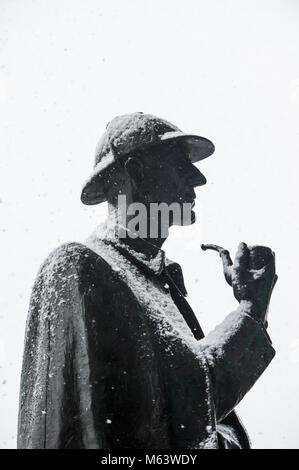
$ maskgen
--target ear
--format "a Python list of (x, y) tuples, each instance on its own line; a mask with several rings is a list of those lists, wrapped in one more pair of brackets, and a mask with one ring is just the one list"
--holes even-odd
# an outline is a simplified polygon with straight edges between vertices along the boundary
[(143, 167), (141, 160), (135, 157), (130, 157), (126, 160), (125, 164), (125, 168), (130, 178), (135, 186), (138, 187), (142, 182), (144, 178)]

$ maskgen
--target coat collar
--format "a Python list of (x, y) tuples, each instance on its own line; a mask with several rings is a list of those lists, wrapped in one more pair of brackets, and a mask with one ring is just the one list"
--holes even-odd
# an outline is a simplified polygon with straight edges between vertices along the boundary
[(103, 238), (105, 242), (112, 245), (132, 262), (148, 274), (159, 277), (165, 269), (171, 277), (182, 294), (186, 297), (187, 293), (185, 286), (181, 267), (179, 264), (168, 259), (164, 251), (155, 245), (139, 237), (133, 238), (130, 236), (127, 229), (127, 235), (125, 239), (117, 238), (115, 229), (112, 233), (109, 229)]

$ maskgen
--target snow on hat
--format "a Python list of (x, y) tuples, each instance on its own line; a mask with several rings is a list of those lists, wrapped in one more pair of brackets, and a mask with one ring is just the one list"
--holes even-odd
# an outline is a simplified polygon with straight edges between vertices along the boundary
[(136, 151), (154, 145), (161, 144), (168, 141), (181, 140), (187, 145), (190, 161), (195, 162), (204, 159), (211, 155), (214, 151), (214, 146), (212, 142), (205, 138), (191, 134), (183, 133), (179, 128), (164, 120), (155, 116), (139, 112), (115, 117), (112, 121), (107, 124), (105, 133), (97, 145), (95, 156), (95, 164), (93, 172), (83, 188), (81, 195), (81, 201), (85, 204), (90, 205), (97, 204), (106, 200), (103, 190), (103, 185), (101, 181), (102, 172), (111, 165), (118, 159)]

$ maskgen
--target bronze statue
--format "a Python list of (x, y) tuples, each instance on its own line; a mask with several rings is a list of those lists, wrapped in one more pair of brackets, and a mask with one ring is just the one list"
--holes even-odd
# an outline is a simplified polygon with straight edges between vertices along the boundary
[[(194, 313), (185, 298), (187, 294), (180, 265), (168, 259), (161, 247), (167, 236), (169, 226), (176, 224), (188, 225), (195, 222), (195, 187), (206, 184), (206, 179), (193, 163), (212, 155), (214, 145), (205, 138), (184, 133), (168, 122), (151, 115), (135, 113), (116, 118), (108, 125), (96, 153), (95, 169), (82, 192), (82, 203), (93, 204), (108, 201), (109, 213), (107, 221), (83, 244), (73, 242), (62, 245), (49, 255), (39, 270), (32, 292), (27, 327), (21, 384), (18, 439), (18, 448), (177, 449), (221, 448), (250, 448), (248, 436), (234, 409), (269, 364), (275, 353), (266, 330), (268, 305), (276, 279), (274, 253), (267, 247), (240, 245), (234, 263), (227, 250), (215, 245), (203, 245), (203, 249), (213, 249), (219, 252), (223, 262), (225, 277), (240, 305), (215, 330), (205, 337)], [(175, 209), (188, 209), (184, 212), (165, 211), (173, 204)]]

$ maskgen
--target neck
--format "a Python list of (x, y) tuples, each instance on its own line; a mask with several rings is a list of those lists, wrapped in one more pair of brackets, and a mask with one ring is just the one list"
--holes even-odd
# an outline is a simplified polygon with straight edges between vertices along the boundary
[[(146, 211), (143, 215), (142, 213), (137, 221), (136, 219), (136, 215), (129, 215), (128, 207), (124, 208), (119, 206), (113, 206), (112, 204), (108, 204), (108, 214), (107, 225), (111, 233), (118, 234), (119, 238), (121, 238), (123, 243), (126, 243), (127, 233), (136, 235), (129, 238), (133, 238), (138, 237), (155, 246), (161, 248), (163, 244), (166, 240), (168, 235), (168, 229), (166, 236), (165, 230), (162, 230), (162, 226), (160, 218), (153, 220), (150, 216), (150, 212)], [(151, 227), (154, 226), (155, 230), (151, 232)], [(139, 226), (143, 224), (141, 228)]]

